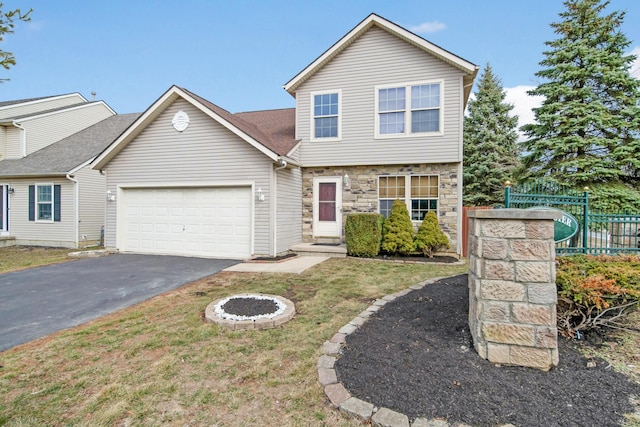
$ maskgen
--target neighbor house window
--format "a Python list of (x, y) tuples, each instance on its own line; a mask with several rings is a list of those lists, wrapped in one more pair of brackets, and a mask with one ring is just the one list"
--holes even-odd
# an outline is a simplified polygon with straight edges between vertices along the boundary
[(395, 199), (405, 202), (412, 221), (422, 221), (427, 212), (432, 211), (437, 211), (438, 207), (439, 190), (439, 181), (437, 175), (420, 175), (418, 176), (380, 176), (378, 188), (379, 196), (379, 212), (386, 218), (388, 217)]
[(52, 184), (37, 184), (28, 186), (29, 221), (54, 222), (60, 221), (61, 205), (61, 200), (60, 196), (61, 190), (61, 186)]
[(377, 131), (378, 136), (401, 135), (408, 135), (424, 133), (437, 133), (441, 131), (441, 83), (424, 83), (390, 87), (376, 87)]
[(341, 122), (340, 117), (340, 91), (328, 93), (312, 93), (312, 133), (313, 139), (340, 139), (340, 126)]
[(36, 219), (39, 221), (53, 221), (53, 185), (36, 185)]

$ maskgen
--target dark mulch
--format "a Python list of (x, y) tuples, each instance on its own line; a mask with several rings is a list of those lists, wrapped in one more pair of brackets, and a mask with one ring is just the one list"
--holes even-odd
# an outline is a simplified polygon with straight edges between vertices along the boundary
[(268, 314), (276, 312), (278, 308), (277, 304), (272, 300), (268, 299), (260, 299), (241, 297), (233, 297), (221, 307), (226, 313), (241, 316), (255, 316)]
[(251, 259), (251, 261), (258, 262), (278, 262), (291, 258), (299, 256), (295, 253), (288, 253), (283, 255), (275, 256), (262, 256)]
[(587, 368), (587, 361), (577, 350), (578, 342), (559, 338), (560, 365), (547, 372), (529, 368), (498, 366), (481, 359), (474, 350), (468, 324), (468, 298), (467, 275), (442, 280), (388, 303), (355, 332), (349, 335), (343, 353), (336, 362), (337, 377), (353, 395), (378, 407), (385, 407), (405, 414), (412, 420), (418, 417), (446, 419), (449, 423), (463, 422), (471, 425), (490, 426), (509, 423), (519, 426), (620, 426), (624, 415), (635, 411), (628, 398), (633, 395), (640, 396), (640, 387), (622, 374), (616, 372), (604, 361), (596, 359), (596, 368)]

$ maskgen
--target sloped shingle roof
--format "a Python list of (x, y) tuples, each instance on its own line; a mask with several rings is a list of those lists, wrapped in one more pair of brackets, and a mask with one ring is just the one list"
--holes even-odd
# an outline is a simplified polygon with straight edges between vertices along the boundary
[(16, 100), (0, 101), (0, 107), (3, 107), (13, 105), (30, 102), (54, 97), (56, 96), (45, 96), (43, 97), (39, 97), (31, 98)]
[(128, 127), (138, 118), (139, 113), (112, 116), (96, 124), (20, 159), (7, 159), (0, 161), (0, 177), (52, 176), (64, 175), (78, 166), (92, 159), (110, 144)]
[(263, 145), (270, 150), (281, 156), (286, 156), (295, 146), (298, 142), (295, 138), (295, 108), (237, 113), (233, 114), (203, 98), (183, 88), (180, 88), (213, 112)]

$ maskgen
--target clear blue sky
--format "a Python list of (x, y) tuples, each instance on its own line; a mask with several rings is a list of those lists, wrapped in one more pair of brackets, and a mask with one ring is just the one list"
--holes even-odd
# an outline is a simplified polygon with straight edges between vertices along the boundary
[[(506, 89), (535, 86), (545, 41), (556, 38), (548, 24), (559, 20), (558, 13), (563, 10), (562, 0), (406, 0), (388, 1), (326, 0), (320, 1), (248, 0), (206, 1), (186, 0), (174, 1), (112, 0), (108, 1), (32, 0), (5, 0), (5, 9), (33, 7), (32, 23), (18, 25), (15, 34), (6, 36), (0, 47), (16, 54), (17, 65), (9, 71), (0, 70), (0, 77), (12, 79), (0, 85), (0, 101), (79, 92), (89, 100), (93, 91), (119, 113), (143, 111), (173, 84), (182, 86), (232, 112), (293, 107), (295, 102), (281, 87), (285, 83), (372, 12), (415, 32), (430, 41), (482, 67), (489, 61)], [(640, 0), (612, 0), (608, 10), (627, 10), (622, 30), (640, 53)], [(515, 95), (510, 102), (525, 104)]]

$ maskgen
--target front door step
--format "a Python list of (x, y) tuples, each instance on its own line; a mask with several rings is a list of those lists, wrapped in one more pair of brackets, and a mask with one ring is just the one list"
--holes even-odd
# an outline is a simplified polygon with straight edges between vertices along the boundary
[(325, 243), (318, 242), (314, 243), (303, 243), (294, 245), (290, 247), (290, 251), (294, 252), (302, 256), (323, 256), (344, 258), (347, 254), (346, 246), (341, 244), (336, 246), (334, 242), (330, 243)]

